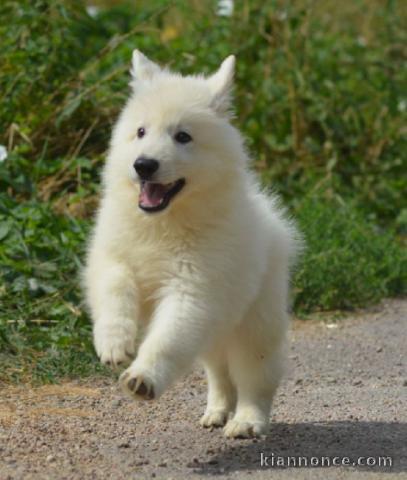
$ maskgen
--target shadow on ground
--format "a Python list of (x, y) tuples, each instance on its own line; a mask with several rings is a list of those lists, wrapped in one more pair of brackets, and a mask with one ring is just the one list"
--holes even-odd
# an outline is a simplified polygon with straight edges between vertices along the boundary
[[(352, 466), (346, 467), (353, 469), (386, 473), (407, 472), (407, 423), (361, 422), (341, 421), (341, 422), (307, 423), (294, 424), (282, 423), (273, 424), (268, 435), (254, 443), (234, 445), (230, 444), (221, 452), (212, 457), (209, 462), (200, 464), (195, 469), (195, 473), (214, 475), (227, 471), (251, 471), (271, 469), (293, 468), (293, 457), (306, 457), (301, 466), (308, 460), (308, 468), (314, 468), (310, 465), (311, 457), (330, 457), (331, 461), (335, 457), (349, 457), (351, 464), (362, 457), (363, 465)], [(367, 457), (373, 457), (375, 464), (370, 466), (366, 465)], [(285, 457), (284, 465), (277, 465), (278, 457)], [(290, 466), (287, 466), (287, 457), (291, 457)], [(268, 465), (264, 465), (266, 455)], [(300, 460), (296, 458), (297, 465)]]

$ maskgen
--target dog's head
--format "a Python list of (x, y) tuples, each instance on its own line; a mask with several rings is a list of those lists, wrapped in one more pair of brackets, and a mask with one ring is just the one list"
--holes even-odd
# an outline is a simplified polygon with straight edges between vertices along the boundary
[(140, 52), (136, 50), (133, 54), (132, 69), (132, 84), (133, 93), (122, 113), (113, 133), (110, 156), (116, 175), (126, 175), (139, 189), (139, 207), (147, 213), (151, 213), (165, 210), (180, 198), (187, 198), (195, 192), (215, 188), (223, 177), (224, 182), (241, 162), (242, 146), (239, 133), (229, 124), (230, 95), (234, 73), (235, 57), (230, 56), (222, 63), (218, 71), (209, 77), (199, 76), (182, 76), (160, 67), (148, 59)]

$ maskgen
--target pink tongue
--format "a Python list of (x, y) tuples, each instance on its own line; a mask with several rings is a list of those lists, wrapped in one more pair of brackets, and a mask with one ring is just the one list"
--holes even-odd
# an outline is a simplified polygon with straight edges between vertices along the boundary
[(140, 196), (139, 200), (142, 205), (152, 207), (160, 205), (160, 204), (163, 199), (166, 192), (166, 188), (163, 184), (146, 182), (141, 189)]

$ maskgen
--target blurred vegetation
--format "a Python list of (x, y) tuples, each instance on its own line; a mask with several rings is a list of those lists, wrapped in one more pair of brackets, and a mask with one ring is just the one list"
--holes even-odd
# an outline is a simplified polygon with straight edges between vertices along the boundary
[(137, 47), (153, 59), (184, 73), (213, 72), (224, 57), (233, 52), (238, 57), (236, 85), (236, 123), (245, 135), (257, 169), (265, 183), (281, 194), (303, 230), (308, 246), (295, 275), (295, 311), (302, 316), (319, 310), (348, 309), (365, 306), (386, 296), (406, 294), (405, 234), (407, 229), (406, 183), (407, 57), (406, 3), (394, 0), (358, 0), (236, 1), (232, 17), (217, 16), (215, 1), (99, 1), (96, 15), (79, 0), (3, 0), (0, 5), (0, 143), (8, 148), (8, 158), (0, 164), (0, 359), (4, 368), (0, 378), (29, 378), (50, 381), (62, 375), (90, 374), (103, 371), (93, 357), (89, 323), (81, 302), (78, 272), (82, 264), (86, 238), (97, 201), (99, 176), (113, 123), (128, 94), (129, 66), (132, 50)]

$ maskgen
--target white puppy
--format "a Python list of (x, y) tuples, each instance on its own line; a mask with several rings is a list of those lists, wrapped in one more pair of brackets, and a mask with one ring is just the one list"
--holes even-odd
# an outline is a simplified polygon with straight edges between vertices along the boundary
[(208, 380), (208, 404), (200, 423), (206, 427), (226, 425), (224, 431), (229, 437), (245, 437), (263, 433), (268, 425), (272, 397), (281, 379), (288, 317), (289, 268), (298, 246), (297, 234), (292, 224), (285, 219), (275, 200), (264, 194), (248, 168), (248, 157), (238, 130), (229, 123), (230, 94), (236, 58), (229, 56), (213, 76), (183, 76), (161, 68), (136, 50), (133, 55), (132, 82), (133, 92), (114, 129), (109, 155), (104, 171), (103, 194), (85, 270), (87, 297), (94, 323), (94, 345), (102, 362), (114, 366), (129, 360), (133, 361), (120, 377), (121, 386), (136, 399), (158, 398), (174, 381), (191, 368), (195, 359), (203, 360)]

